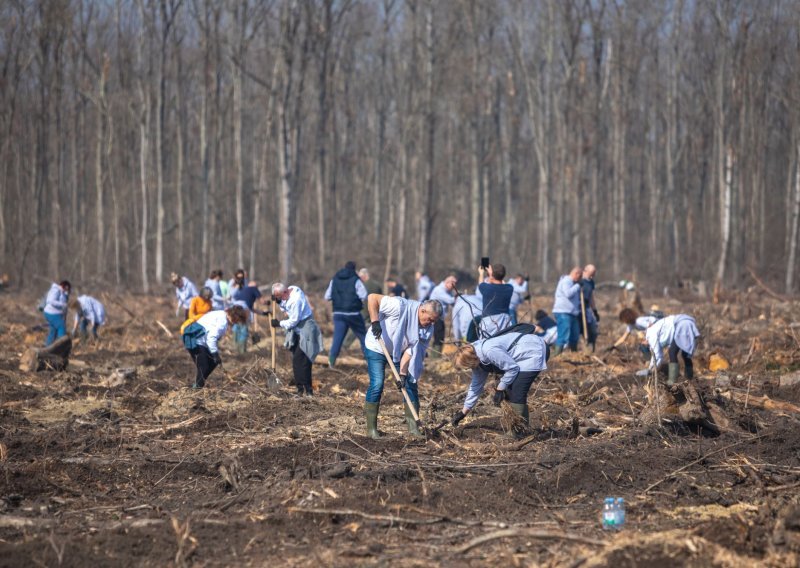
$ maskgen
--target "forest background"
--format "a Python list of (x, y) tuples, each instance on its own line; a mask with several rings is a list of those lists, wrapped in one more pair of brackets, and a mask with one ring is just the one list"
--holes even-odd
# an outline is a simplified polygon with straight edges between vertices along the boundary
[(750, 270), (789, 293), (796, 289), (800, 173), (800, 3), (789, 0), (274, 0), (4, 0), (0, 5), (0, 269), (21, 285), (44, 277), (147, 291), (176, 271), (199, 277), (214, 268), (246, 267), (253, 278), (325, 278), (348, 258), (381, 273), (470, 269), (487, 254), (541, 282), (550, 282), (575, 262), (595, 262), (603, 279), (630, 277), (669, 287), (686, 280), (718, 281), (730, 289), (747, 284)]

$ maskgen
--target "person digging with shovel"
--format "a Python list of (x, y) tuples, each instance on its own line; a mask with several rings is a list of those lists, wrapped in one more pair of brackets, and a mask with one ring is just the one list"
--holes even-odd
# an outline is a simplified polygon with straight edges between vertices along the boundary
[(374, 439), (380, 438), (377, 423), (386, 367), (389, 362), (385, 353), (392, 357), (392, 362), (399, 371), (399, 378), (396, 382), (397, 389), (405, 391), (414, 411), (405, 402), (405, 413), (410, 434), (416, 437), (422, 436), (414, 416), (419, 410), (418, 381), (421, 375), (426, 351), (432, 336), (435, 322), (442, 317), (442, 305), (434, 299), (421, 302), (377, 294), (369, 294), (367, 302), (371, 324), (365, 342), (365, 354), (370, 382), (364, 407), (368, 436)]
[(507, 401), (515, 414), (521, 418), (525, 425), (529, 425), (529, 413), (527, 403), (527, 396), (532, 385), (542, 371), (547, 369), (547, 361), (551, 351), (543, 338), (534, 334), (510, 332), (462, 346), (457, 351), (454, 360), (455, 367), (472, 370), (471, 381), (462, 410), (456, 412), (450, 423), (455, 427), (473, 409), (484, 389), (489, 373), (503, 374), (494, 390), (492, 399), (495, 406), (500, 406), (503, 401)]

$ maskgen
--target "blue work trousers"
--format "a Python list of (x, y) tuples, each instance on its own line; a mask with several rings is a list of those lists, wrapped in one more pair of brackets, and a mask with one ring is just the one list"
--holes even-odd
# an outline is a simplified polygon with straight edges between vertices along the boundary
[(67, 334), (66, 333), (65, 315), (61, 314), (50, 314), (45, 312), (44, 315), (49, 326), (49, 332), (46, 341), (45, 346), (49, 346), (57, 339)]
[(557, 337), (556, 344), (561, 347), (569, 346), (569, 349), (576, 350), (580, 335), (580, 323), (577, 316), (565, 313), (555, 313), (557, 328)]
[[(366, 402), (371, 403), (379, 403), (383, 392), (385, 372), (388, 364), (386, 357), (382, 354), (366, 349), (365, 355), (368, 366), (368, 372), (370, 384), (366, 394)], [(406, 386), (406, 390), (409, 398), (415, 406), (419, 406), (418, 387), (416, 381), (412, 382), (407, 379)], [(395, 367), (399, 370), (399, 362), (395, 362)], [(394, 377), (392, 377), (392, 383), (394, 383)]]
[(329, 354), (329, 361), (334, 364), (339, 354), (348, 329), (351, 329), (360, 342), (363, 353), (365, 350), (365, 342), (366, 328), (364, 320), (361, 314), (348, 315), (333, 313), (334, 331), (331, 348)]

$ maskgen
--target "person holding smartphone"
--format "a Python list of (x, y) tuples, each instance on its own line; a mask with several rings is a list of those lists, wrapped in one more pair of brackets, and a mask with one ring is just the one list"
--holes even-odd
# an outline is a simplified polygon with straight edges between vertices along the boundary
[[(489, 337), (508, 327), (511, 323), (511, 318), (509, 314), (511, 300), (514, 293), (513, 286), (504, 282), (506, 270), (504, 265), (497, 263), (488, 264), (488, 258), (484, 258), (479, 269), (481, 283), (478, 286), (476, 294), (482, 297), (483, 306), (481, 315), (480, 330), (483, 337)], [(483, 267), (486, 263), (489, 267)]]

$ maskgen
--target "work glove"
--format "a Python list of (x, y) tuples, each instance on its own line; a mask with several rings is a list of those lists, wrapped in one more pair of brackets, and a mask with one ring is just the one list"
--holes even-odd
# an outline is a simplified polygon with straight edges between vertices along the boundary
[(530, 301), (532, 296), (529, 294), (527, 294), (524, 299), (526, 301)]
[(593, 308), (592, 311), (594, 315), (597, 322), (599, 323), (600, 319), (599, 313), (598, 310)]
[(525, 281), (528, 282), (530, 281), (530, 277), (529, 274), (526, 274), (524, 278)]
[(454, 428), (455, 427), (459, 424), (460, 421), (464, 419), (466, 415), (464, 413), (461, 409), (455, 413), (451, 419), (451, 424)]
[(507, 391), (503, 390), (496, 389), (493, 398), (493, 404), (496, 406), (500, 406), (501, 402), (505, 400), (506, 398), (506, 392)]
[(402, 390), (405, 386), (407, 379), (407, 375), (405, 375), (401, 374), (400, 376), (399, 374), (399, 379), (395, 379), (395, 384), (398, 390), (402, 391)]
[(279, 320), (273, 318), (270, 323), (271, 327), (275, 328), (279, 328), (280, 327), (280, 323)]
[(376, 339), (380, 339), (382, 334), (382, 328), (380, 322), (381, 321), (375, 321), (371, 322), (371, 331), (373, 335)]
[(259, 343), (261, 339), (261, 337), (260, 333), (256, 332), (251, 335), (252, 342), (254, 346), (255, 345)]
[(276, 303), (280, 303), (280, 299), (277, 296), (273, 295), (271, 297), (271, 301)]
[(218, 366), (222, 364), (222, 360), (220, 355), (219, 352), (216, 352), (211, 354), (212, 361)]

